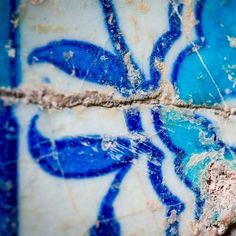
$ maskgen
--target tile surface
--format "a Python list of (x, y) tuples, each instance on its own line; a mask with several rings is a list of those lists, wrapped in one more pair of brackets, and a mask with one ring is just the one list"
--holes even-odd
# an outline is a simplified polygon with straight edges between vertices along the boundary
[(235, 0), (222, 1), (206, 0), (103, 0), (99, 1), (91, 0), (18, 0), (0, 1), (0, 18), (2, 22), (0, 40), (0, 98), (0, 235), (62, 236), (87, 235), (95, 236), (144, 235), (222, 235), (233, 230), (229, 229), (236, 219), (236, 116), (235, 105), (236, 35)]

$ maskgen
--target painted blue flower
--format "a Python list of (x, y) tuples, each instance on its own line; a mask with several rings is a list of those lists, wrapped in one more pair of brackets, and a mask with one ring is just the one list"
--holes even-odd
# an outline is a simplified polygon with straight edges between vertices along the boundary
[[(67, 137), (53, 142), (48, 138), (41, 134), (37, 127), (38, 115), (34, 116), (29, 127), (28, 142), (31, 155), (44, 170), (52, 175), (63, 178), (89, 178), (104, 175), (111, 172), (115, 172), (115, 177), (108, 191), (103, 198), (98, 215), (99, 225), (91, 227), (89, 235), (120, 235), (120, 224), (116, 219), (113, 204), (120, 190), (121, 183), (126, 174), (132, 166), (132, 161), (144, 153), (150, 157), (147, 162), (150, 181), (156, 193), (167, 209), (166, 216), (170, 216), (173, 210), (180, 216), (185, 206), (181, 200), (170, 191), (163, 181), (161, 165), (165, 157), (163, 152), (145, 135), (139, 110), (135, 108), (131, 108), (125, 111), (126, 123), (131, 137), (104, 137), (98, 134), (85, 136)], [(132, 55), (119, 26), (118, 18), (111, 0), (101, 0), (106, 26), (116, 54), (114, 54), (88, 42), (67, 40), (54, 41), (42, 47), (34, 49), (28, 57), (29, 64), (42, 63), (51, 63), (67, 74), (71, 74), (80, 79), (106, 86), (113, 86), (123, 97), (129, 97), (138, 94), (149, 94), (155, 92), (159, 85), (161, 74), (154, 65), (155, 61), (164, 62), (168, 52), (177, 39), (181, 36), (181, 23), (180, 18), (184, 5), (178, 4), (176, 13), (172, 1), (169, 5), (169, 30), (158, 39), (154, 45), (150, 58), (150, 73), (151, 79), (147, 80)], [(225, 145), (218, 135), (212, 124), (208, 119), (196, 114), (187, 115), (177, 110), (169, 110), (163, 107), (154, 107), (151, 112), (155, 129), (157, 134), (175, 156), (175, 171), (183, 182), (196, 194), (196, 219), (200, 218), (205, 200), (201, 193), (199, 181), (201, 172), (210, 161), (210, 157), (205, 159), (198, 165), (186, 169), (193, 153), (197, 153), (217, 151), (224, 148), (226, 159), (231, 160), (234, 149)], [(194, 45), (188, 46), (178, 57), (174, 67), (172, 81), (178, 90), (180, 98), (185, 101), (197, 104), (212, 104), (220, 101), (220, 96), (209, 97), (205, 87), (201, 85), (199, 90), (195, 91), (197, 77), (203, 62), (196, 60), (196, 54), (190, 55), (195, 45), (201, 46), (203, 51), (220, 46), (213, 40), (213, 36), (204, 44), (200, 41), (195, 42)], [(196, 26), (196, 31), (201, 41), (203, 35), (208, 35), (201, 27), (204, 20), (203, 0), (196, 3), (196, 15), (199, 22)], [(196, 66), (195, 74), (191, 74), (192, 79), (187, 80), (191, 82), (186, 83), (187, 78), (183, 71), (194, 62)], [(176, 221), (167, 226), (166, 235), (178, 234), (178, 222)], [(199, 134), (203, 132), (206, 138), (213, 138), (214, 142), (204, 145), (199, 141)], [(207, 89), (214, 91), (212, 85), (206, 79)], [(213, 0), (208, 0), (206, 6), (214, 7)], [(223, 81), (220, 92), (229, 84)], [(236, 56), (229, 52), (231, 60)], [(186, 137), (185, 142), (180, 141), (182, 136)], [(127, 54), (130, 58), (127, 65)], [(218, 35), (217, 29), (213, 34)], [(233, 50), (225, 46), (226, 50)], [(112, 17), (112, 23), (108, 20)], [(198, 94), (204, 94), (203, 98)], [(64, 54), (71, 51), (71, 54)], [(206, 52), (207, 57), (210, 52)]]

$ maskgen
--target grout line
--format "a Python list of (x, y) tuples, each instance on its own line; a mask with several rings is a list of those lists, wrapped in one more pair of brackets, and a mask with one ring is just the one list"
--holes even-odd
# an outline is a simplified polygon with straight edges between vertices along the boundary
[(174, 103), (169, 102), (168, 99), (163, 99), (163, 93), (161, 92), (156, 93), (149, 95), (135, 96), (127, 98), (115, 98), (113, 94), (108, 94), (100, 93), (97, 91), (86, 91), (82, 93), (74, 93), (70, 95), (66, 95), (61, 93), (56, 92), (48, 88), (43, 88), (35, 90), (33, 89), (10, 89), (1, 87), (0, 90), (0, 98), (4, 101), (5, 105), (9, 105), (21, 103), (38, 105), (40, 107), (47, 110), (52, 109), (60, 110), (66, 108), (71, 108), (79, 106), (90, 107), (117, 108), (133, 106), (140, 105), (158, 105), (173, 108), (195, 110), (210, 110), (215, 112), (216, 114), (228, 117), (231, 115), (236, 115), (236, 108), (226, 108), (219, 105), (207, 106), (209, 105), (202, 105), (188, 104), (178, 100)]

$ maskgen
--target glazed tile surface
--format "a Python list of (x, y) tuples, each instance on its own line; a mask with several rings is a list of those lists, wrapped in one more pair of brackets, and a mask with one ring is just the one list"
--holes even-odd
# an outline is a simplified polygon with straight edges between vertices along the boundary
[(236, 89), (235, 75), (236, 69), (236, 19), (234, 15), (236, 1), (192, 0), (72, 0), (68, 1), (58, 0), (1, 0), (0, 5), (1, 32), (0, 39), (0, 98), (0, 235), (62, 236), (87, 235), (95, 236), (148, 235), (223, 235), (232, 226), (236, 219), (236, 115), (235, 105)]

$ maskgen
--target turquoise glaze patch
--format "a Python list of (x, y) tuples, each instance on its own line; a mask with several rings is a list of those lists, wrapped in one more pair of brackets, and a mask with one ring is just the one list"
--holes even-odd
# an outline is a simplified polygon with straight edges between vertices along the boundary
[(183, 101), (199, 105), (203, 104), (210, 105), (222, 103), (235, 97), (235, 66), (236, 58), (235, 47), (236, 28), (231, 26), (236, 25), (236, 20), (231, 10), (236, 8), (236, 1), (231, 1), (227, 2), (206, 0), (205, 3), (200, 3), (200, 5), (204, 5), (202, 12), (196, 7), (197, 20), (195, 28), (196, 32), (197, 40), (192, 42), (189, 46), (180, 53), (175, 64), (172, 76), (172, 80), (176, 88), (177, 93)]

